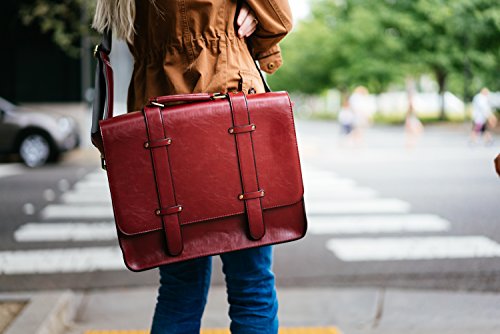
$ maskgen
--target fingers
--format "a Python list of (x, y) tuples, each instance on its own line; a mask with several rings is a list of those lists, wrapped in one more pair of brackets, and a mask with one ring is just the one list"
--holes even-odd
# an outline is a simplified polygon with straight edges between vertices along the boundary
[(245, 4), (243, 4), (238, 15), (237, 22), (238, 27), (239, 25), (238, 31), (238, 35), (240, 38), (244, 37), (248, 37), (256, 30), (258, 23), (257, 19), (256, 19), (254, 14), (249, 7)]
[(238, 26), (240, 27), (243, 23), (246, 18), (249, 14), (250, 13), (250, 9), (246, 3), (243, 3), (238, 14), (237, 23)]
[(252, 15), (248, 15), (242, 24), (239, 28), (238, 33), (239, 37), (248, 37), (256, 30), (257, 26), (257, 21)]

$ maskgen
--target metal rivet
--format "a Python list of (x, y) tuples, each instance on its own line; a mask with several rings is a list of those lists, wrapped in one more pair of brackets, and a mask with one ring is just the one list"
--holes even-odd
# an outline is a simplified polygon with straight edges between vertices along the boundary
[(272, 61), (271, 63), (270, 63), (267, 65), (270, 70), (274, 69), (275, 65)]
[(173, 140), (169, 139), (167, 140), (167, 144), (169, 144), (170, 145), (172, 141)]
[(156, 210), (155, 213), (156, 215), (160, 215), (161, 213), (161, 211), (160, 210)]
[(254, 125), (252, 125), (251, 129), (254, 130), (256, 129), (256, 126)]
[(230, 134), (234, 133), (234, 129), (232, 128), (230, 128), (229, 131)]
[(264, 196), (265, 192), (263, 191), (261, 191), (261, 195)]
[(149, 142), (146, 142), (144, 145), (145, 148), (149, 148), (150, 145)]
[(183, 209), (180, 205), (178, 209), (179, 212), (183, 210)]
[(244, 198), (244, 195), (242, 194), (237, 197), (241, 200)]

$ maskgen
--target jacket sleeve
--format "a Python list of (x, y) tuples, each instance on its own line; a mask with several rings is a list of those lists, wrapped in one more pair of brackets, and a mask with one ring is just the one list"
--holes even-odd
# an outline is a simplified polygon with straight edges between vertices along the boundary
[(250, 37), (250, 42), (252, 46), (252, 56), (259, 61), (260, 66), (262, 70), (268, 73), (272, 73), (276, 71), (282, 63), (280, 48), (278, 42), (283, 39), (292, 27), (292, 15), (288, 0), (246, 0), (248, 5), (254, 12), (258, 21), (258, 25), (256, 30)]

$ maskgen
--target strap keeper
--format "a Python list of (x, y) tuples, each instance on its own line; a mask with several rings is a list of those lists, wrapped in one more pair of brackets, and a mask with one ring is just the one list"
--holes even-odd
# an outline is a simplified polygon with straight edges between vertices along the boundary
[(175, 214), (180, 213), (183, 209), (183, 207), (179, 205), (177, 206), (167, 208), (159, 209), (158, 208), (155, 212), (155, 215), (160, 216)]
[(259, 191), (247, 193), (241, 194), (238, 197), (239, 200), (246, 200), (259, 198), (264, 197), (265, 193), (265, 191), (263, 190), (259, 190)]
[(172, 143), (172, 139), (170, 138), (166, 138), (158, 140), (149, 142), (149, 141), (144, 143), (144, 148), (149, 149), (154, 148), (167, 146), (171, 144)]
[(228, 131), (231, 134), (235, 134), (251, 132), (256, 130), (256, 125), (254, 124), (248, 124), (250, 125), (237, 126), (229, 128)]

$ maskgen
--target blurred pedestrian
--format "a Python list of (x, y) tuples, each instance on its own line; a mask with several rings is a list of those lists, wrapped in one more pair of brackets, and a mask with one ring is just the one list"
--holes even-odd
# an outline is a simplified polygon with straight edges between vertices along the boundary
[(493, 140), (488, 128), (492, 128), (496, 126), (497, 120), (492, 110), (489, 99), (489, 90), (486, 88), (482, 88), (480, 92), (474, 96), (472, 103), (472, 118), (473, 122), (471, 134), (471, 143), (476, 144), (478, 137), (482, 137), (484, 144), (489, 145), (493, 144)]
[(368, 112), (368, 97), (369, 93), (367, 88), (362, 86), (357, 86), (349, 98), (348, 102), (350, 109), (353, 114), (354, 118), (353, 127), (353, 134), (354, 140), (357, 144), (361, 144), (364, 139), (364, 133), (366, 129), (370, 126), (371, 122), (370, 116)]
[(423, 125), (416, 114), (413, 105), (414, 105), (413, 100), (413, 94), (408, 94), (408, 108), (405, 120), (405, 125), (406, 147), (410, 149), (414, 147), (418, 140), (424, 129)]
[(349, 105), (348, 99), (345, 99), (343, 104), (342, 105), (338, 115), (338, 120), (341, 127), (341, 133), (344, 135), (348, 135), (352, 132), (354, 124), (354, 115)]
[(338, 114), (338, 120), (340, 127), (340, 133), (341, 137), (339, 143), (340, 146), (344, 146), (347, 142), (348, 145), (351, 144), (352, 134), (354, 127), (355, 116), (350, 107), (348, 98), (344, 98), (342, 105)]
[[(192, 93), (210, 93), (234, 91), (242, 91), (246, 93), (263, 93), (265, 88), (253, 59), (258, 59), (262, 70), (272, 74), (282, 63), (278, 42), (291, 30), (292, 22), (290, 7), (287, 0), (205, 1), (201, 0), (181, 1), (157, 0), (98, 0), (93, 25), (100, 33), (111, 27), (117, 36), (126, 39), (134, 59), (134, 69), (128, 93), (128, 111), (140, 110), (152, 96)], [(227, 287), (231, 333), (260, 334), (276, 334), (278, 330), (277, 303), (274, 278), (271, 268), (272, 250), (271, 245), (221, 255)], [(211, 256), (188, 261), (160, 266), (160, 286), (150, 334), (199, 333), (203, 311), (206, 303), (211, 273)]]

